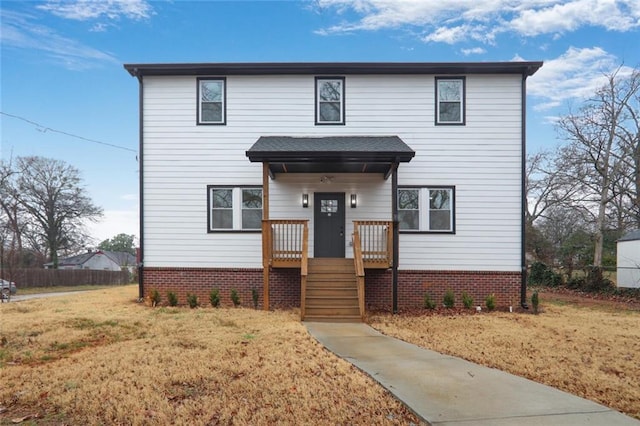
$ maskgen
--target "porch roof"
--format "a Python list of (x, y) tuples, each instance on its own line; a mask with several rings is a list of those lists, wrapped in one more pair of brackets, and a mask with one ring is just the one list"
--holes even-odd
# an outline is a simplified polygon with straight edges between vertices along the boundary
[(395, 163), (408, 162), (414, 157), (415, 153), (408, 145), (397, 136), (335, 136), (313, 137), (271, 136), (261, 136), (246, 153), (251, 162), (269, 162), (269, 170), (272, 176), (278, 173), (322, 173), (326, 172), (343, 173), (383, 173), (387, 177)]

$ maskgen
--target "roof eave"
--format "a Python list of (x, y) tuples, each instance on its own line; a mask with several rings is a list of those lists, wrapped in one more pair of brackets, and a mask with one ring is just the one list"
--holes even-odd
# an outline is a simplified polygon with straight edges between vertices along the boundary
[(512, 62), (371, 62), (324, 62), (290, 63), (263, 62), (255, 63), (162, 63), (140, 64), (124, 64), (124, 68), (134, 77), (149, 76), (193, 75), (270, 75), (299, 74), (440, 74), (519, 74), (531, 76), (543, 65), (542, 61)]

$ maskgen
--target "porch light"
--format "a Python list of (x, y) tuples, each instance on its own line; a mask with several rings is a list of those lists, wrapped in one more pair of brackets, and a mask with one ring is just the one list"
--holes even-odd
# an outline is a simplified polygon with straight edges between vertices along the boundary
[(309, 195), (305, 193), (306, 194), (302, 194), (302, 207), (304, 208), (308, 208), (309, 204)]
[(356, 208), (357, 206), (357, 195), (355, 194), (351, 194), (350, 197), (350, 204), (351, 208)]

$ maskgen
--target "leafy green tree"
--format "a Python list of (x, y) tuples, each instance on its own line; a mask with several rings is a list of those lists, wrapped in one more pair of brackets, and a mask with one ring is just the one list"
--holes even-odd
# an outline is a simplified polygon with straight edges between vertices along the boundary
[(126, 252), (135, 255), (135, 235), (121, 233), (109, 239), (105, 240), (100, 243), (98, 247), (99, 249), (104, 250), (118, 252)]

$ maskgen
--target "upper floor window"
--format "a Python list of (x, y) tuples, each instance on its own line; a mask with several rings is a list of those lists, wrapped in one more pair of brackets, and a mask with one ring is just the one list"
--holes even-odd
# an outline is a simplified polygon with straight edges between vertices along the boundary
[(417, 188), (402, 188), (398, 189), (398, 207), (399, 229), (402, 231), (411, 231), (455, 233), (454, 214), (454, 187), (419, 187)]
[(436, 77), (436, 124), (444, 124), (465, 125), (465, 77)]
[(344, 77), (316, 77), (316, 124), (344, 124)]
[(198, 124), (225, 124), (226, 120), (226, 78), (198, 78)]
[(262, 188), (256, 187), (228, 187), (208, 186), (209, 221), (208, 230), (213, 231), (249, 230), (254, 231), (261, 230), (262, 212)]

